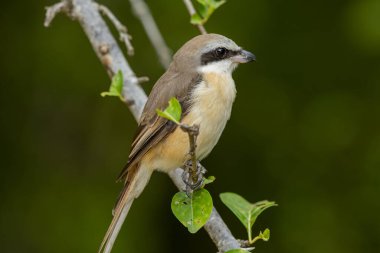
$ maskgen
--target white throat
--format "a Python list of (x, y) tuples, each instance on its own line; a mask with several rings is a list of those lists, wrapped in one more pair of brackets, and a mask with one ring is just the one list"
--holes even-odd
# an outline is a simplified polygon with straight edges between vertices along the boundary
[(213, 73), (228, 74), (232, 74), (232, 73), (237, 66), (238, 64), (228, 59), (226, 59), (224, 60), (218, 61), (209, 63), (209, 64), (202, 66), (199, 67), (198, 70), (201, 73)]

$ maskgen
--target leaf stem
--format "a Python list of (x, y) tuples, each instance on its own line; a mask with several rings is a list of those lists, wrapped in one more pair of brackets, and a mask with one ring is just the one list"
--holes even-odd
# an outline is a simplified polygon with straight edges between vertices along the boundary
[(247, 229), (248, 235), (248, 241), (250, 245), (254, 243), (253, 242), (257, 240), (256, 238), (258, 237), (255, 237), (252, 241), (252, 231), (250, 227), (248, 225)]
[(251, 240), (251, 238), (249, 242), (250, 245), (254, 244), (257, 240), (262, 239), (262, 237), (260, 236), (256, 236), (256, 237)]
[[(196, 14), (196, 11), (191, 1), (192, 0), (183, 0), (184, 3), (186, 7), (187, 8), (190, 15), (190, 16), (194, 16), (192, 15)], [(204, 26), (200, 24), (196, 25), (198, 28), (201, 34), (207, 34), (207, 32)]]

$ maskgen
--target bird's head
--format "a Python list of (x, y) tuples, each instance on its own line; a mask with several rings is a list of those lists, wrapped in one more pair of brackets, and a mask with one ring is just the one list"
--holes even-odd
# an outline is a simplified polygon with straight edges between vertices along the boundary
[(232, 73), (239, 63), (247, 63), (256, 59), (255, 55), (243, 49), (230, 39), (224, 36), (216, 34), (206, 34), (204, 35), (200, 35), (193, 38), (183, 45), (174, 56), (173, 61), (175, 68), (181, 71), (215, 72), (219, 73)]

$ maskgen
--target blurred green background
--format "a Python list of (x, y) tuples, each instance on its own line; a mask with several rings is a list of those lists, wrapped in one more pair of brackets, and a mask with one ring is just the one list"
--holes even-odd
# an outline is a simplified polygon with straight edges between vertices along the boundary
[[(320, 253), (380, 252), (380, 0), (301, 1), (230, 0), (215, 13), (205, 28), (212, 32), (224, 34), (257, 55), (258, 63), (241, 66), (234, 74), (238, 92), (231, 119), (217, 147), (203, 163), (217, 181), (209, 187), (214, 197), (216, 207), (237, 237), (245, 238), (246, 234), (239, 222), (218, 199), (219, 192), (235, 191), (251, 201), (266, 199), (278, 201), (280, 207), (268, 209), (258, 220), (254, 232), (269, 227), (273, 236), (268, 243), (258, 242), (255, 252)], [(113, 181), (126, 161), (136, 123), (126, 107), (117, 98), (103, 98), (98, 94), (108, 88), (110, 81), (78, 23), (60, 14), (48, 29), (43, 27), (44, 7), (57, 1), (4, 1), (0, 14), (1, 32), (0, 141), (1, 145), (0, 222), (0, 238), (1, 252), (96, 252), (111, 218), (111, 210), (121, 186)], [(156, 173), (144, 193), (134, 204), (113, 252), (216, 252), (215, 247), (204, 231), (191, 235), (170, 213), (170, 200), (176, 189), (165, 174)], [(132, 15), (128, 0), (102, 0), (127, 25), (132, 36), (137, 55), (128, 58), (138, 76), (149, 76), (152, 81), (143, 85), (147, 93), (163, 71), (139, 21)], [(189, 24), (189, 18), (182, 1), (149, 1), (153, 14), (169, 46), (175, 51), (187, 40), (199, 32)]]

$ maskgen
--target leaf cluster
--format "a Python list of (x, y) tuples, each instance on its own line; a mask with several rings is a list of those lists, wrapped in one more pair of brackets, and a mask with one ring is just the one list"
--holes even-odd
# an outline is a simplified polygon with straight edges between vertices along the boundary
[[(190, 233), (195, 233), (206, 224), (212, 212), (213, 202), (211, 195), (207, 190), (203, 188), (206, 184), (211, 183), (216, 179), (212, 176), (206, 179), (205, 179), (201, 189), (194, 191), (192, 195), (188, 196), (185, 192), (179, 192), (175, 194), (172, 200), (171, 207), (173, 213), (178, 220), (187, 228)], [(239, 195), (235, 193), (226, 192), (219, 195), (222, 201), (235, 215), (241, 222), (246, 229), (248, 234), (248, 244), (251, 245), (258, 240), (268, 241), (270, 237), (270, 230), (266, 229), (254, 238), (252, 238), (252, 229), (256, 220), (261, 213), (270, 207), (278, 205), (274, 202), (268, 201), (260, 201), (255, 203), (251, 203)], [(163, 111), (156, 109), (158, 115), (174, 122), (178, 125), (180, 125), (182, 110), (179, 101), (174, 97), (169, 100), (167, 108)], [(227, 253), (237, 253), (248, 252), (246, 249), (233, 249)]]
[(261, 239), (265, 241), (269, 241), (270, 233), (269, 229), (265, 229), (264, 232), (260, 232), (260, 234), (254, 238), (252, 238), (252, 229), (255, 222), (258, 216), (264, 211), (270, 207), (277, 206), (276, 202), (271, 202), (266, 200), (253, 203), (248, 202), (248, 201), (239, 195), (235, 193), (231, 193), (230, 192), (219, 194), (222, 201), (235, 215), (239, 219), (246, 229), (248, 234), (248, 242), (251, 246), (255, 241)]

